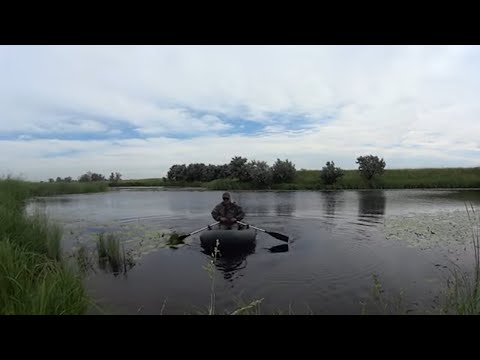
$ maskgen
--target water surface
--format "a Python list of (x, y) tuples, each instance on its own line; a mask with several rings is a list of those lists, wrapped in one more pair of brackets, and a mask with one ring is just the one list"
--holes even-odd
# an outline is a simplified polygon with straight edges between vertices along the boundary
[[(357, 314), (382, 312), (372, 303), (373, 275), (377, 275), (385, 291), (384, 295), (393, 298), (400, 294), (405, 305), (402, 311), (410, 313), (434, 311), (452, 261), (466, 263), (473, 259), (465, 202), (480, 203), (480, 191), (420, 190), (353, 191), (232, 192), (233, 199), (243, 207), (247, 215), (245, 221), (260, 228), (288, 235), (291, 241), (288, 245), (260, 231), (254, 249), (216, 260), (214, 276), (215, 308), (217, 312), (234, 311), (240, 298), (245, 302), (262, 299), (261, 312), (268, 314), (278, 312), (326, 314)], [(212, 257), (201, 248), (198, 234), (187, 237), (185, 245), (175, 249), (165, 247), (161, 235), (173, 231), (188, 233), (212, 223), (211, 210), (221, 199), (221, 191), (138, 189), (113, 190), (106, 193), (71, 195), (38, 199), (32, 202), (30, 209), (37, 205), (43, 206), (51, 217), (64, 225), (63, 248), (69, 253), (80, 243), (93, 245), (96, 235), (102, 232), (114, 232), (128, 247), (136, 249), (137, 263), (125, 276), (98, 271), (89, 275), (87, 285), (90, 292), (108, 312), (130, 314), (192, 314), (206, 311), (211, 301), (212, 280), (204, 267), (209, 264)]]

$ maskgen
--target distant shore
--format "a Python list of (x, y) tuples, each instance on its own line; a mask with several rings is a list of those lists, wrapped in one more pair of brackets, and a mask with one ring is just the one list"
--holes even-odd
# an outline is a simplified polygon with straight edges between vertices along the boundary
[(193, 181), (173, 181), (162, 178), (134, 179), (129, 180), (84, 182), (75, 181), (67, 182), (62, 181), (56, 182), (26, 182), (32, 196), (44, 196), (64, 194), (103, 192), (112, 189), (129, 189), (133, 188), (152, 189), (158, 189), (163, 188), (171, 190), (271, 190), (275, 191), (286, 190), (292, 191), (297, 190), (356, 190), (379, 189), (431, 189), (458, 190), (463, 189), (480, 190), (480, 167), (474, 168), (435, 168), (413, 169), (386, 169), (383, 175), (377, 177), (369, 182), (362, 178), (357, 170), (344, 170), (344, 175), (333, 185), (325, 185), (320, 176), (320, 170), (301, 170), (297, 171), (294, 181), (289, 183), (278, 183), (266, 188), (260, 188), (251, 183), (245, 182), (230, 178), (218, 179), (209, 182)]
[(336, 183), (332, 185), (325, 185), (320, 178), (320, 170), (298, 170), (294, 182), (274, 184), (268, 188), (258, 188), (249, 183), (241, 182), (236, 179), (219, 179), (208, 182), (184, 182), (164, 180), (160, 178), (146, 179), (124, 180), (114, 183), (109, 183), (110, 188), (119, 187), (127, 188), (138, 187), (145, 187), (186, 188), (212, 190), (348, 190), (371, 189), (447, 189), (480, 189), (480, 167), (475, 168), (441, 168), (409, 169), (387, 169), (383, 175), (376, 178), (372, 181), (368, 182), (362, 178), (357, 170), (345, 170), (345, 175)]

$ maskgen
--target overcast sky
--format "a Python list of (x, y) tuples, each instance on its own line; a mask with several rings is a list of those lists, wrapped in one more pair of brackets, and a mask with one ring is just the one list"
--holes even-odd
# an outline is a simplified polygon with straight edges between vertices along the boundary
[(321, 169), (328, 160), (345, 169), (355, 169), (357, 156), (372, 154), (384, 158), (388, 168), (457, 166), (461, 167), (480, 166), (480, 50), (477, 46), (0, 46), (0, 175), (13, 175), (32, 180), (71, 176), (75, 178), (88, 171), (101, 173), (120, 172), (125, 179), (165, 176), (171, 165), (199, 162), (210, 164), (228, 163), (234, 155), (264, 161), (271, 165), (279, 158), (292, 160), (297, 169)]

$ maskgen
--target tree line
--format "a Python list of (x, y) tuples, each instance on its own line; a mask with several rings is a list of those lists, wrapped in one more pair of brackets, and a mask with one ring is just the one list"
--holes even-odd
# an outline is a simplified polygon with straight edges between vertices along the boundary
[[(228, 164), (216, 165), (200, 163), (182, 164), (176, 164), (171, 166), (164, 181), (181, 182), (208, 182), (219, 179), (231, 179), (246, 183), (251, 183), (255, 186), (261, 188), (266, 188), (273, 184), (286, 183), (294, 183), (297, 172), (295, 165), (287, 159), (283, 160), (278, 159), (271, 167), (265, 161), (257, 160), (248, 160), (247, 158), (239, 156), (234, 156)], [(368, 155), (358, 157), (356, 161), (360, 175), (368, 181), (371, 181), (375, 177), (383, 174), (386, 163), (383, 159), (379, 159), (378, 156)], [(48, 182), (91, 182), (108, 181), (112, 183), (117, 183), (121, 181), (122, 174), (112, 171), (108, 179), (102, 174), (89, 171), (74, 180), (70, 176), (65, 178), (57, 177), (56, 179), (50, 178)], [(339, 167), (336, 167), (334, 161), (327, 161), (325, 165), (320, 172), (320, 178), (326, 185), (331, 185), (337, 182), (340, 178), (344, 176), (344, 170)]]
[[(236, 156), (231, 159), (230, 163), (221, 165), (205, 165), (204, 163), (178, 164), (171, 166), (167, 174), (167, 179), (171, 181), (180, 182), (191, 182), (195, 181), (208, 182), (218, 179), (235, 179), (241, 182), (248, 182), (258, 187), (267, 187), (276, 183), (290, 183), (294, 181), (297, 171), (294, 164), (287, 159), (283, 161), (279, 159), (270, 167), (265, 161), (255, 160), (248, 161), (246, 157)], [(360, 175), (368, 181), (370, 181), (376, 176), (383, 174), (386, 163), (383, 159), (379, 159), (378, 156), (370, 155), (365, 156), (359, 156), (356, 161)], [(338, 181), (344, 174), (344, 170), (339, 167), (336, 167), (334, 161), (327, 161), (326, 166), (324, 166), (320, 172), (320, 178), (326, 184), (331, 185)]]
[[(75, 181), (82, 182), (88, 182), (107, 181), (107, 179), (104, 175), (97, 173), (89, 171), (88, 172), (78, 177), (77, 180), (73, 180), (71, 176), (63, 178), (59, 177), (58, 177), (54, 180), (53, 178), (49, 178), (48, 182), (52, 183), (55, 182), (71, 182)], [(114, 172), (116, 173), (111, 172), (110, 177), (109, 175), (108, 181), (113, 182), (117, 182), (121, 181), (121, 179), (122, 175), (118, 172)]]

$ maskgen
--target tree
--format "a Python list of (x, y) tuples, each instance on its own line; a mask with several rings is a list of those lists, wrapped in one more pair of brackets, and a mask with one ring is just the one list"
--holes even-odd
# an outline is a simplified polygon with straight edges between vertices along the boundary
[(121, 176), (122, 176), (120, 173), (116, 172), (115, 175), (112, 171), (109, 178), (110, 183), (111, 182), (112, 182), (116, 183), (120, 181), (121, 180)]
[(259, 161), (253, 160), (247, 164), (248, 179), (256, 186), (263, 188), (268, 187), (272, 184), (272, 170), (265, 161)]
[(343, 176), (344, 174), (343, 170), (340, 168), (335, 166), (334, 162), (327, 161), (325, 166), (321, 169), (320, 176), (321, 178), (325, 184), (330, 185), (334, 184), (337, 180)]
[(225, 179), (232, 176), (229, 164), (222, 164), (224, 165), (220, 165), (216, 166), (216, 171), (217, 173), (216, 178), (223, 179)]
[(79, 182), (87, 182), (91, 181), (91, 178), (92, 174), (90, 171), (80, 176), (78, 179)]
[(276, 163), (272, 166), (272, 179), (274, 183), (282, 183), (293, 182), (295, 177), (296, 173), (295, 165), (291, 163), (288, 159), (284, 161), (277, 159)]
[(206, 168), (205, 164), (201, 163), (192, 163), (194, 164), (189, 164), (186, 169), (186, 177), (187, 181), (204, 181), (203, 179), (205, 178), (206, 172)]
[(369, 155), (367, 156), (362, 156), (358, 157), (356, 163), (360, 164), (359, 165), (359, 171), (362, 177), (369, 181), (373, 179), (376, 176), (382, 175), (384, 173), (384, 169), (386, 164), (384, 160), (378, 158), (378, 156)]
[(202, 181), (209, 182), (215, 180), (217, 177), (219, 172), (217, 169), (216, 165), (208, 164), (205, 169), (204, 177), (202, 180)]
[(171, 167), (168, 172), (167, 175), (168, 180), (175, 181), (185, 181), (187, 177), (187, 168), (185, 164), (180, 165), (176, 164), (172, 166)]
[(249, 178), (246, 164), (248, 160), (249, 159), (238, 156), (234, 156), (229, 164), (230, 175), (231, 177), (239, 179), (241, 181), (249, 181), (248, 177)]
[(93, 173), (89, 171), (88, 172), (80, 176), (78, 180), (80, 182), (101, 181), (105, 181), (106, 180), (104, 176), (102, 175), (103, 174)]
[(91, 181), (105, 181), (105, 179), (104, 175), (97, 173), (92, 173), (91, 176)]
[(56, 182), (62, 182), (62, 181), (61, 177), (57, 177), (56, 180)]

